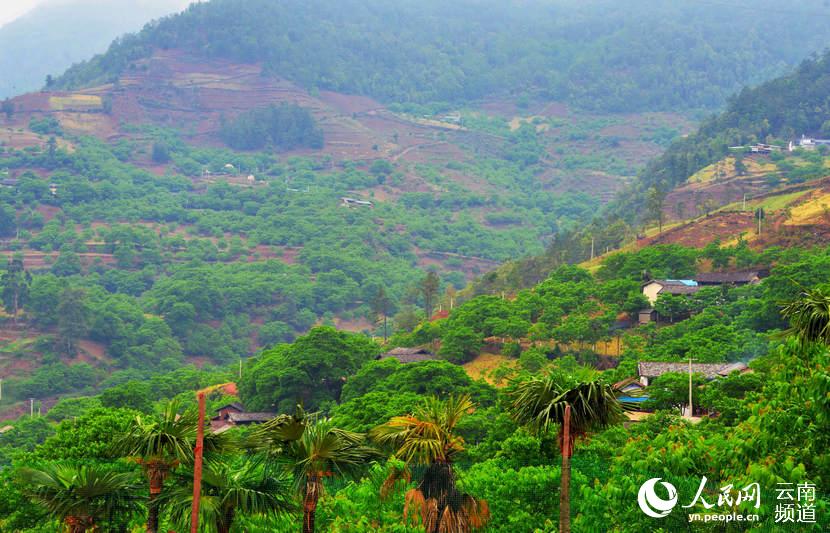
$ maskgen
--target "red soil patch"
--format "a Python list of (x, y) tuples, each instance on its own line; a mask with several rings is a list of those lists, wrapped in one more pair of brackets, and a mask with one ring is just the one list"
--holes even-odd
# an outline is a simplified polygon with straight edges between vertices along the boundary
[(276, 248), (275, 257), (278, 256), (281, 250), (281, 255), (280, 259), (283, 263), (291, 265), (297, 263), (299, 254), (302, 250), (302, 247), (279, 247), (281, 248)]
[(563, 103), (555, 102), (547, 104), (539, 114), (543, 116), (550, 117), (566, 117), (570, 115), (570, 111), (567, 105)]
[(827, 246), (830, 242), (830, 224), (813, 224), (787, 225), (779, 224), (760, 236), (750, 243), (754, 248), (763, 249), (772, 246), (808, 248), (816, 246)]
[(703, 247), (717, 238), (726, 241), (736, 237), (742, 233), (751, 233), (755, 227), (755, 220), (752, 212), (721, 212), (665, 231), (659, 235), (640, 241), (641, 245), (652, 244), (679, 244), (692, 247)]
[[(23, 250), (24, 267), (28, 269), (40, 270), (50, 268), (59, 255), (59, 252), (44, 252), (29, 250)], [(112, 254), (88, 252), (77, 253), (82, 265), (88, 267), (99, 261), (105, 264), (114, 264), (115, 260)], [(0, 251), (0, 257), (3, 257), (6, 261), (16, 253), (15, 251)]]
[(617, 124), (605, 127), (606, 128), (601, 129), (599, 133), (604, 136), (612, 136), (627, 137), (629, 138), (638, 136), (641, 132), (641, 129), (630, 123), (623, 124)]
[[(279, 256), (278, 252), (270, 245), (257, 245), (254, 249), (253, 253), (247, 257), (247, 262), (253, 262), (265, 260), (270, 259), (278, 258)], [(253, 255), (257, 253), (257, 256)]]
[(480, 106), (480, 108), (488, 113), (488, 114), (500, 116), (507, 118), (511, 118), (520, 113), (521, 110), (513, 103), (503, 100), (496, 99), (483, 102)]
[(188, 356), (186, 359), (187, 363), (195, 366), (200, 369), (207, 365), (213, 364), (211, 358), (204, 356)]
[(335, 318), (334, 322), (336, 329), (352, 332), (360, 332), (368, 330), (373, 330), (375, 326), (365, 318), (361, 318), (352, 320), (346, 320)]
[(539, 181), (546, 184), (546, 188), (556, 192), (582, 192), (592, 197), (597, 198), (604, 203), (611, 201), (619, 190), (624, 186), (624, 181), (618, 176), (591, 170), (577, 170), (565, 172), (553, 169), (539, 177)]
[(89, 340), (82, 340), (77, 342), (81, 352), (78, 354), (77, 361), (71, 361), (71, 363), (83, 361), (91, 363), (108, 363), (106, 355), (106, 347), (101, 343)]
[(36, 209), (36, 212), (40, 213), (44, 218), (44, 222), (48, 222), (52, 220), (55, 216), (61, 212), (61, 210), (59, 207), (40, 204)]
[(713, 209), (742, 200), (745, 194), (749, 197), (756, 197), (770, 188), (762, 177), (757, 179), (738, 179), (687, 184), (670, 192), (666, 197), (664, 211), (667, 220), (680, 220), (701, 215), (707, 204)]
[(18, 131), (18, 127), (0, 128), (0, 146), (21, 150), (26, 148), (43, 146), (46, 142), (40, 136), (29, 131)]
[(343, 114), (365, 113), (372, 110), (376, 110), (384, 107), (376, 101), (368, 97), (353, 95), (348, 95), (327, 91), (320, 91), (320, 100)]
[[(461, 271), (465, 276), (468, 281), (473, 279), (484, 273), (495, 269), (502, 264), (500, 262), (487, 259), (446, 252), (438, 252), (424, 251), (416, 249), (416, 253), (418, 258), (417, 265), (422, 269), (428, 267), (433, 266), (445, 271)], [(445, 263), (447, 259), (460, 259), (462, 264), (458, 267), (447, 267)]]
[(26, 375), (35, 369), (35, 361), (18, 357), (9, 359), (9, 364), (4, 366), (0, 373), (5, 378), (12, 376)]

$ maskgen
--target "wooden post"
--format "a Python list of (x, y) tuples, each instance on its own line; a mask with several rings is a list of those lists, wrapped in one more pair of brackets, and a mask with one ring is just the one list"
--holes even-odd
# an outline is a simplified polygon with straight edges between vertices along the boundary
[(689, 361), (688, 375), (689, 379), (689, 398), (688, 415), (689, 419), (693, 417), (693, 395), (692, 372), (692, 362), (693, 360), (690, 356)]
[(195, 449), (194, 476), (194, 482), (191, 521), (191, 533), (198, 533), (199, 511), (201, 491), (202, 464), (203, 454), (204, 427), (205, 413), (205, 392), (198, 392), (198, 418), (197, 437)]

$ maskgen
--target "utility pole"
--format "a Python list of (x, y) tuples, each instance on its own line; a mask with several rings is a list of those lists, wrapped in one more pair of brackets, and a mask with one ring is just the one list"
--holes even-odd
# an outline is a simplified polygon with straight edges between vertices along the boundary
[(30, 398), (30, 417), (33, 417), (34, 415), (34, 406), (33, 408), (34, 402), (34, 398)]
[(742, 211), (745, 211), (746, 209), (746, 193), (744, 193), (743, 196), (743, 204)]
[(571, 429), (571, 407), (570, 403), (566, 403), (564, 413), (564, 418), (562, 426), (563, 437), (561, 446), (562, 454), (562, 489), (560, 492), (560, 524), (559, 531), (563, 533), (570, 533), (570, 508), (568, 495), (570, 488), (570, 463), (572, 454), (570, 433)]
[(199, 392), (197, 396), (198, 400), (198, 422), (196, 442), (194, 453), (194, 478), (193, 493), (191, 515), (191, 533), (197, 533), (199, 528), (199, 514), (201, 490), (203, 451), (204, 427), (206, 405), (204, 392)]
[(758, 234), (760, 237), (761, 233), (762, 213), (762, 209), (760, 207), (757, 212), (758, 220)]
[(689, 365), (688, 369), (689, 383), (689, 401), (688, 410), (687, 414), (688, 418), (692, 418), (693, 414), (693, 395), (692, 372), (692, 364), (693, 358), (689, 356)]

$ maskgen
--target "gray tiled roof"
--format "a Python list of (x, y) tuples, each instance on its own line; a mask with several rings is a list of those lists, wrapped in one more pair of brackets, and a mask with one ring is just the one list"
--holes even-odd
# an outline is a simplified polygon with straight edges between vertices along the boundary
[[(666, 373), (675, 372), (686, 373), (689, 369), (688, 363), (680, 362), (638, 362), (638, 375), (651, 378), (660, 376)], [(733, 371), (740, 371), (749, 367), (744, 363), (716, 363), (712, 364), (704, 363), (692, 363), (692, 373), (699, 373), (710, 379), (727, 375)]]
[(743, 272), (738, 272), (718, 273), (716, 272), (699, 274), (695, 279), (700, 283), (724, 284), (739, 283), (749, 283), (759, 277), (758, 272), (756, 271), (745, 271)]
[(264, 422), (270, 420), (276, 416), (276, 413), (264, 412), (256, 412), (254, 413), (230, 413), (228, 417), (229, 420), (234, 423), (259, 422)]
[(423, 348), (411, 347), (399, 347), (391, 350), (380, 356), (380, 359), (394, 358), (403, 363), (417, 362), (436, 359), (435, 354), (428, 350)]

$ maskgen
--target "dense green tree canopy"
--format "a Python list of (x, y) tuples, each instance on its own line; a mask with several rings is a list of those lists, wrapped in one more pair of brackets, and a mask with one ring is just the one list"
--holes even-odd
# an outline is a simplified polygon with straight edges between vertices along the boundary
[(338, 400), (346, 378), (354, 373), (364, 364), (380, 354), (380, 346), (365, 337), (338, 331), (330, 327), (316, 327), (290, 345), (280, 345), (265, 352), (248, 364), (239, 385), (242, 398), (251, 409), (291, 412), (297, 404), (311, 410)]

